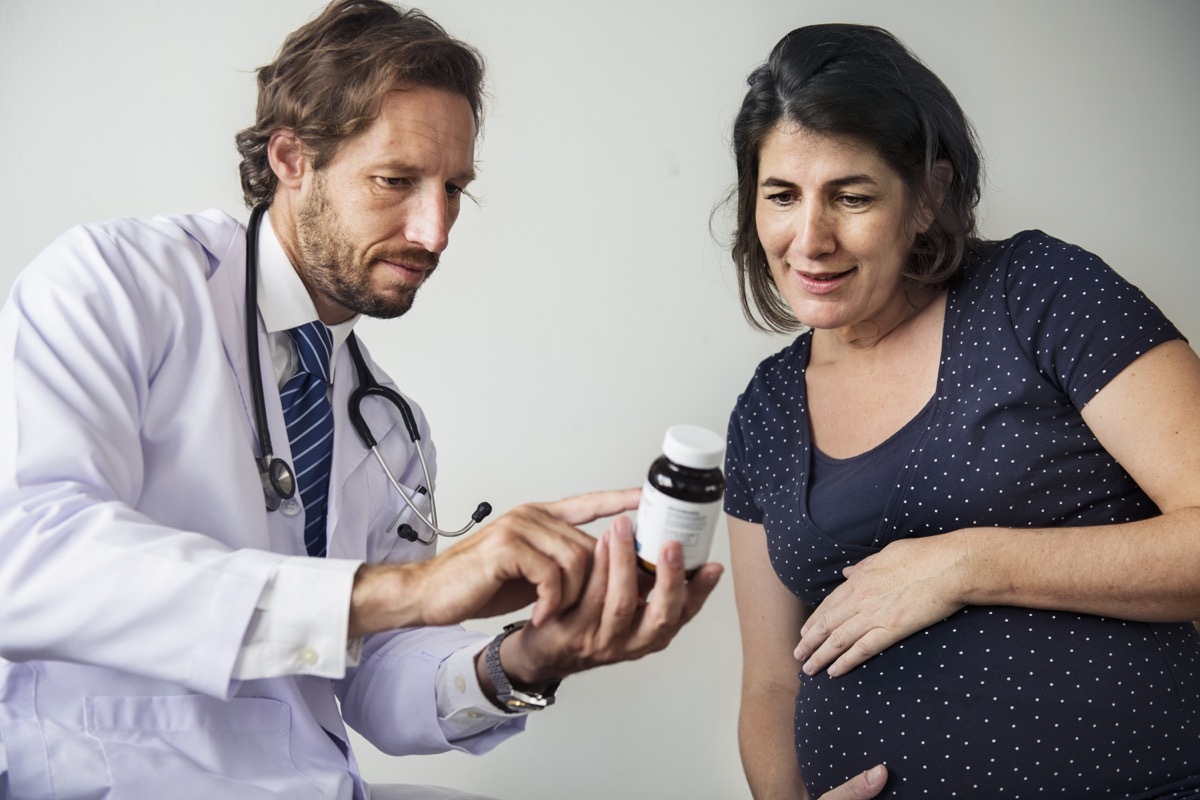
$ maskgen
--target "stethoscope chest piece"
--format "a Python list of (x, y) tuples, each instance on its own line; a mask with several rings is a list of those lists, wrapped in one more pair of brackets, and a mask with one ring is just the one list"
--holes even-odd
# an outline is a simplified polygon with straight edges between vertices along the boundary
[(260, 469), (260, 476), (263, 486), (265, 500), (268, 511), (276, 511), (284, 501), (289, 500), (295, 495), (296, 483), (294, 474), (290, 466), (283, 460), (279, 458), (271, 458), (264, 468)]

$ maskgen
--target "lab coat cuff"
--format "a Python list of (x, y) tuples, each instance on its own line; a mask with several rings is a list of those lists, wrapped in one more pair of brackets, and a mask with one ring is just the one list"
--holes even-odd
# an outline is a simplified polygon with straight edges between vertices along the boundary
[(335, 679), (343, 677), (348, 666), (357, 664), (362, 642), (348, 639), (351, 591), (355, 574), (363, 562), (355, 560), (302, 557), (290, 557), (281, 561), (260, 597), (255, 618), (247, 633), (234, 677), (245, 680), (295, 674), (304, 674)]
[(209, 606), (208, 620), (195, 634), (196, 646), (192, 648), (191, 669), (186, 685), (210, 696), (227, 699), (236, 692), (240, 679), (236, 668), (242, 652), (239, 642), (245, 643), (244, 634), (257, 615), (255, 597), (261, 598), (263, 589), (270, 581), (282, 558), (279, 554), (244, 549), (220, 577), (214, 596), (218, 600)]

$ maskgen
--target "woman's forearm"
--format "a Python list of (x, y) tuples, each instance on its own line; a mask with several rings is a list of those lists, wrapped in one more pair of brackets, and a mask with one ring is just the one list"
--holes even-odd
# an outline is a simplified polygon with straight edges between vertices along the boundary
[(960, 532), (967, 554), (964, 602), (974, 605), (1002, 605), (1070, 611), (1149, 622), (1200, 620), (1200, 509), (1185, 508), (1157, 517), (1131, 523), (1078, 528), (1044, 529), (974, 529)]
[(743, 766), (754, 800), (805, 800), (809, 797), (801, 778), (795, 753), (793, 724), (794, 692), (782, 687), (757, 689), (743, 689), (739, 719), (739, 748)]

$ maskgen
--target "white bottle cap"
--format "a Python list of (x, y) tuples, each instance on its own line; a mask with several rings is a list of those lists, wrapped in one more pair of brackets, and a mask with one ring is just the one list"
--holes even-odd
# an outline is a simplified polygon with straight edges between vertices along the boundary
[(672, 426), (666, 431), (662, 449), (665, 456), (670, 460), (682, 466), (697, 469), (709, 469), (721, 466), (725, 442), (723, 437), (704, 427), (684, 424)]

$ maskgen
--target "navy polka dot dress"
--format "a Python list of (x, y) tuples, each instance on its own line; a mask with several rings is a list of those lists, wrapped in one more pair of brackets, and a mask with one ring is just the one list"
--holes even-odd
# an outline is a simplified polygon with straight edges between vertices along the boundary
[[(899, 538), (937, 534), (973, 526), (1053, 527), (1108, 524), (1147, 518), (1159, 511), (1090, 433), (1078, 411), (1108, 381), (1147, 349), (1182, 336), (1144, 295), (1087, 252), (1034, 231), (980, 248), (948, 294), (937, 390), (928, 407), (887, 443), (852, 460), (862, 475), (885, 473), (872, 499), (850, 481), (844, 499), (876, 508), (866, 528), (852, 532), (813, 521), (811, 488), (814, 454), (806, 412), (805, 379), (811, 332), (761, 364), (731, 417), (726, 465), (728, 514), (765, 525), (771, 562), (785, 585), (811, 608), (842, 581), (841, 570)], [(1200, 636), (1190, 624), (1147, 624), (1062, 612), (974, 606), (906, 639), (844, 676), (803, 678), (795, 709), (795, 743), (802, 774), (814, 798), (875, 763), (886, 763), (892, 775), (884, 798), (1200, 798)]]

